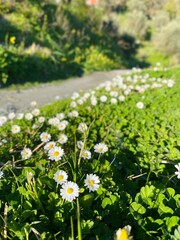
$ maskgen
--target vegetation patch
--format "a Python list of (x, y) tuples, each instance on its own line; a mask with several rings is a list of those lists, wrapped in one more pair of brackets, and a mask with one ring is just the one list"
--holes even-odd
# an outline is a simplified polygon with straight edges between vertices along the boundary
[(119, 76), (100, 85), (96, 89), (81, 93), (74, 93), (71, 98), (57, 101), (52, 105), (38, 108), (35, 101), (31, 103), (31, 111), (24, 113), (11, 113), (7, 116), (0, 116), (0, 238), (9, 239), (79, 239), (91, 240), (96, 239), (133, 239), (137, 240), (144, 239), (151, 240), (164, 239), (180, 239), (180, 211), (180, 189), (179, 185), (180, 173), (180, 145), (179, 102), (180, 86), (179, 69), (168, 70), (164, 71), (157, 68), (152, 71), (143, 71), (134, 68), (132, 75)]

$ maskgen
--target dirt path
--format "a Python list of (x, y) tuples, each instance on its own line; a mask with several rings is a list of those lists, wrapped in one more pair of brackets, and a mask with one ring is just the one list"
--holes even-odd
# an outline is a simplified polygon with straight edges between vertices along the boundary
[(0, 115), (9, 113), (10, 111), (19, 112), (27, 110), (30, 106), (30, 102), (35, 101), (38, 103), (38, 106), (45, 105), (54, 102), (57, 97), (60, 99), (62, 98), (71, 96), (73, 92), (84, 90), (93, 89), (101, 83), (110, 80), (118, 75), (121, 75), (128, 72), (128, 70), (115, 70), (108, 72), (97, 72), (90, 74), (92, 75), (85, 76), (78, 78), (67, 80), (60, 81), (59, 83), (53, 84), (43, 84), (38, 87), (20, 90), (10, 90), (0, 89)]

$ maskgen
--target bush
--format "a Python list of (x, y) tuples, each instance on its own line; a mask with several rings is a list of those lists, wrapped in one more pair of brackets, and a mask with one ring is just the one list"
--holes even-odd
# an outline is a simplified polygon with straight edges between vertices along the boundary
[(179, 42), (180, 36), (180, 28), (179, 21), (178, 19), (170, 22), (168, 25), (161, 29), (161, 31), (154, 34), (153, 41), (154, 46), (158, 49), (163, 52), (168, 56), (171, 56), (175, 58), (176, 59), (176, 63), (179, 62), (180, 62), (180, 40)]
[(123, 25), (122, 26), (120, 21), (119, 26), (120, 32), (121, 34), (125, 33), (131, 35), (129, 36), (134, 36), (136, 39), (141, 40), (145, 39), (147, 33), (148, 27), (149, 27), (147, 22), (147, 18), (144, 14), (143, 12), (139, 11), (131, 11), (133, 12), (129, 12), (126, 16), (126, 18)]
[(85, 60), (83, 64), (83, 65), (85, 72), (99, 71), (103, 70), (107, 70), (114, 69), (120, 67), (118, 63), (112, 59), (110, 59), (107, 55), (103, 53), (103, 51), (99, 49), (100, 48), (94, 46), (90, 46), (90, 48), (86, 49), (85, 54)]

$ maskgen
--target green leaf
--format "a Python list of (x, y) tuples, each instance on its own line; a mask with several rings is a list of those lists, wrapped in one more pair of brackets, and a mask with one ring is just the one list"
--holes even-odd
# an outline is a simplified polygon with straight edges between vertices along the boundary
[(140, 204), (135, 202), (132, 202), (131, 205), (130, 205), (133, 210), (134, 211), (139, 213), (140, 214), (145, 214), (146, 213), (146, 209)]
[(141, 197), (143, 201), (144, 202), (149, 205), (153, 204), (152, 203), (152, 198), (154, 198), (155, 194), (155, 189), (156, 189), (155, 187), (151, 185), (151, 186), (146, 185), (146, 186), (141, 188), (140, 193)]
[(175, 190), (172, 188), (167, 188), (166, 190), (168, 194), (169, 197), (174, 197), (175, 193)]
[(173, 209), (169, 208), (171, 207), (165, 206), (162, 202), (159, 206), (158, 211), (159, 214), (161, 215), (169, 213), (172, 214), (174, 213)]
[(91, 194), (87, 194), (82, 197), (80, 201), (81, 201), (81, 205), (87, 208), (88, 207), (89, 208), (92, 204), (94, 196), (94, 194), (90, 193)]
[(180, 227), (179, 225), (177, 229), (175, 229), (174, 234), (175, 239), (180, 239)]
[(172, 227), (176, 226), (177, 225), (178, 227), (180, 218), (177, 216), (174, 216), (166, 218), (166, 223), (168, 231), (171, 232)]
[(106, 197), (106, 198), (103, 199), (102, 204), (101, 203), (102, 208), (104, 208), (108, 205), (111, 205), (112, 201), (111, 203), (111, 199)]

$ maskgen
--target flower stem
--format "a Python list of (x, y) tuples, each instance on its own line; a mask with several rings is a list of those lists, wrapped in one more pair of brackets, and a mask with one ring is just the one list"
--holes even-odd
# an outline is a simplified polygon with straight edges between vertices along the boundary
[(73, 219), (71, 215), (70, 219), (71, 229), (71, 239), (74, 240), (74, 232)]
[(78, 240), (82, 240), (81, 226), (80, 219), (80, 210), (79, 201), (77, 198), (77, 224), (78, 236)]

